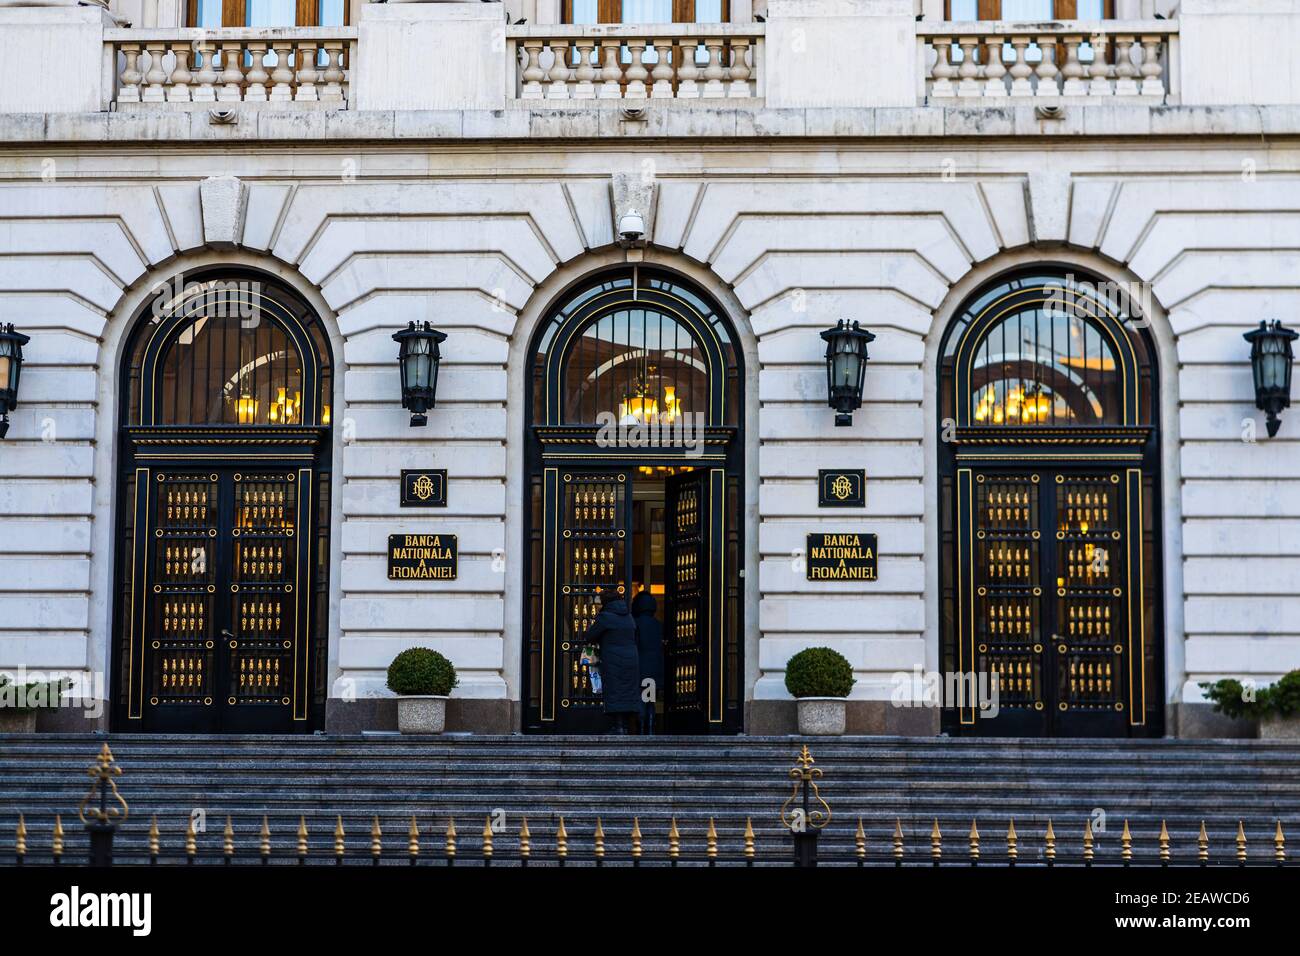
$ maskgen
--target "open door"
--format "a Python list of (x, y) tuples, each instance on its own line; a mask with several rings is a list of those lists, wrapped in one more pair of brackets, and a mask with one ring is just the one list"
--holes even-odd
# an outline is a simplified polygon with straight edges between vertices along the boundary
[(720, 730), (723, 723), (726, 553), (724, 542), (724, 469), (699, 469), (669, 478), (666, 484), (666, 541), (665, 684), (665, 728), (668, 733), (698, 733)]

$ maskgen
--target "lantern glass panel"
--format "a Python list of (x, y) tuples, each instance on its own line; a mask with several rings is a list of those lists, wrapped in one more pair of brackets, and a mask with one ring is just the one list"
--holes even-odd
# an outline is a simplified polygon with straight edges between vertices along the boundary
[(6, 352), (7, 343), (0, 343), (0, 389), (9, 390), (14, 390), (16, 383), (14, 373), (17, 367)]

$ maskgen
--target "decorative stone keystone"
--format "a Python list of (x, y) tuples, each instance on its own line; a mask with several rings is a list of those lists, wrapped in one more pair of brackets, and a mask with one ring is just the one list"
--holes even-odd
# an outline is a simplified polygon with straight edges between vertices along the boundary
[(237, 246), (241, 242), (247, 206), (248, 189), (238, 178), (229, 176), (207, 178), (200, 185), (200, 197), (205, 241), (209, 246), (230, 247)]

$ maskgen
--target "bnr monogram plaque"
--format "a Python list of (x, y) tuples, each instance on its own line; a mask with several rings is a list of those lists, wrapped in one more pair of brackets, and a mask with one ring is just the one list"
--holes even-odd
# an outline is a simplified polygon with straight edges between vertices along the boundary
[(438, 470), (401, 470), (401, 507), (447, 507), (447, 469)]
[(856, 533), (807, 534), (806, 579), (812, 581), (877, 581), (877, 538), (876, 534)]
[(393, 580), (455, 580), (457, 576), (457, 536), (448, 534), (396, 534), (388, 537), (388, 579)]
[(819, 488), (819, 507), (865, 507), (865, 469), (860, 469), (818, 470)]

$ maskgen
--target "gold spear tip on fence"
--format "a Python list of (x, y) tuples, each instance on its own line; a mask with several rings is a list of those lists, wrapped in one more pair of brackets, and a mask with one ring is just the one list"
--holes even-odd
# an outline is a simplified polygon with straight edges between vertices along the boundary
[(382, 855), (382, 832), (378, 815), (374, 815), (372, 824), (371, 835), (371, 851), (373, 856), (377, 858)]
[(416, 857), (419, 853), (419, 831), (417, 823), (416, 816), (412, 814), (408, 831), (408, 852), (411, 857)]
[(975, 818), (973, 818), (970, 830), (968, 834), (968, 840), (971, 858), (978, 858), (980, 853), (979, 845), (980, 843), (980, 835), (978, 831)]
[(639, 825), (639, 818), (634, 817), (634, 822), (631, 834), (632, 846), (632, 854), (634, 858), (640, 858), (642, 851), (642, 834)]
[(234, 850), (233, 843), (233, 829), (231, 817), (232, 816), (228, 815), (225, 827), (223, 833), (223, 852), (227, 855), (232, 855)]
[(269, 821), (268, 816), (264, 814), (263, 821), (259, 836), (259, 849), (262, 856), (269, 856), (270, 852), (270, 838)]
[(746, 857), (752, 859), (755, 854), (755, 835), (752, 826), (751, 818), (746, 817), (746, 825), (744, 833), (744, 843), (745, 847), (744, 852)]
[(815, 761), (806, 743), (802, 745), (800, 753), (796, 758), (796, 762), (802, 770), (807, 771), (814, 765)]
[[(56, 858), (62, 855), (64, 844), (64, 830), (61, 823), (61, 816), (56, 814), (53, 832), (52, 845), (52, 850), (53, 854)], [(155, 829), (156, 827), (156, 816), (155, 818)]]
[(23, 814), (20, 812), (17, 825), (15, 851), (18, 856), (23, 856), (26, 852), (26, 837), (27, 831)]

